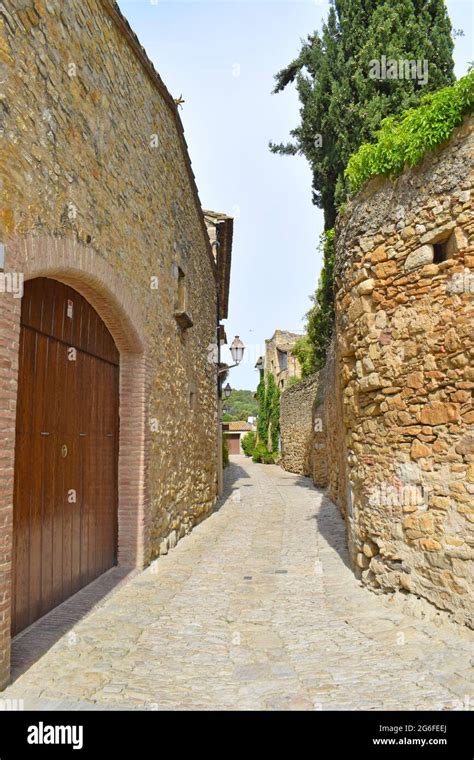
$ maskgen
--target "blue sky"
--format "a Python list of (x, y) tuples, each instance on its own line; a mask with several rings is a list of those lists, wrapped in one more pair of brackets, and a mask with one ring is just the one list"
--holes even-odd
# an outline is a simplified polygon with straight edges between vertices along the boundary
[[(258, 380), (254, 365), (264, 346), (264, 341), (278, 328), (302, 332), (310, 295), (314, 290), (322, 266), (316, 245), (323, 226), (322, 212), (311, 204), (311, 173), (303, 157), (282, 157), (269, 153), (268, 141), (286, 141), (290, 131), (298, 122), (298, 99), (291, 86), (282, 94), (272, 95), (274, 74), (294, 58), (300, 47), (300, 40), (319, 27), (329, 5), (319, 0), (243, 0), (236, 2), (225, 0), (119, 0), (119, 5), (173, 96), (182, 95), (185, 101), (181, 115), (201, 201), (204, 207), (236, 216), (229, 318), (225, 324), (229, 341), (238, 333), (248, 347), (245, 360), (239, 368), (232, 370), (230, 380), (232, 387), (254, 389)], [(473, 41), (474, 5), (471, 0), (450, 0), (447, 4), (453, 27), (464, 30), (465, 36), (457, 38), (455, 54), (457, 77), (467, 72), (467, 62), (474, 59)]]

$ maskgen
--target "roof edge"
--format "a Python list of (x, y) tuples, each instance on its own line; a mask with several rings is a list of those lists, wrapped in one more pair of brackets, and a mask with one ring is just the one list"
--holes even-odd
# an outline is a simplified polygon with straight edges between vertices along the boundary
[(117, 4), (115, 0), (101, 0), (102, 6), (123, 36), (133, 51), (147, 74), (160, 93), (171, 112), (175, 123), (182, 150), (186, 168), (191, 185), (196, 207), (200, 220), (206, 247), (216, 282), (217, 282), (217, 269), (208, 235), (195, 177), (192, 167), (187, 144), (184, 135), (184, 128), (179, 114), (177, 105), (156, 69), (129, 23)]

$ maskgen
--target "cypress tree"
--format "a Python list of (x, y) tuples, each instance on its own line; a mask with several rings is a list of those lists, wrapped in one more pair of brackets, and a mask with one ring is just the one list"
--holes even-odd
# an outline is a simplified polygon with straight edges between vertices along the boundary
[[(299, 126), (292, 131), (293, 143), (269, 146), (274, 153), (303, 154), (311, 165), (313, 177), (313, 202), (323, 210), (326, 230), (334, 226), (338, 206), (346, 196), (343, 173), (350, 155), (364, 142), (368, 141), (385, 117), (416, 105), (424, 94), (454, 82), (451, 28), (444, 0), (334, 0), (321, 32), (309, 36), (296, 59), (276, 75), (275, 93), (281, 91), (291, 82), (295, 81), (301, 105)], [(373, 61), (382, 60), (383, 55), (386, 60), (427, 62), (427, 78), (421, 69), (415, 78), (373, 78)]]

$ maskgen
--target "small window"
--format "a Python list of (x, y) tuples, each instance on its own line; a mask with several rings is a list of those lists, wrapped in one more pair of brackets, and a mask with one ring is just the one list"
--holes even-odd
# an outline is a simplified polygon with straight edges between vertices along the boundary
[(186, 311), (186, 292), (185, 277), (184, 273), (181, 268), (178, 267), (178, 282), (177, 305), (177, 310), (182, 312)]
[(175, 318), (182, 330), (186, 330), (193, 326), (193, 321), (188, 309), (188, 304), (187, 291), (184, 271), (179, 267), (177, 267), (177, 287), (175, 307), (174, 314)]
[(288, 369), (288, 354), (286, 351), (278, 350), (278, 356), (280, 372)]
[(433, 244), (434, 254), (433, 263), (438, 264), (447, 260), (448, 256), (448, 250), (447, 252), (448, 244), (448, 240), (446, 240)]

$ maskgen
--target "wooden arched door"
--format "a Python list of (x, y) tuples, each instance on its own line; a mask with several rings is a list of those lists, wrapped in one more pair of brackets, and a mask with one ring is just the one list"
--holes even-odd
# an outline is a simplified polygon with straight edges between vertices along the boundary
[(19, 632), (104, 572), (116, 563), (118, 476), (119, 355), (112, 336), (95, 310), (77, 291), (53, 279), (39, 278), (26, 282), (22, 304), (16, 434), (13, 545), (12, 635)]

